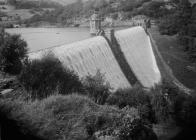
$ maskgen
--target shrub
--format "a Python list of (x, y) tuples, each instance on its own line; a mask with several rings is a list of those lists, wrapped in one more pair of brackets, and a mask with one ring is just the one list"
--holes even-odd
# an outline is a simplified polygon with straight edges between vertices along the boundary
[(19, 77), (18, 78), (20, 82), (30, 94), (31, 94), (32, 98), (37, 98), (41, 99), (51, 95), (55, 93), (55, 92), (59, 94), (68, 94), (73, 92), (77, 92), (82, 90), (82, 85), (80, 81), (78, 76), (72, 71), (66, 68), (64, 68), (60, 61), (51, 54), (48, 54), (40, 60), (33, 60), (31, 61), (27, 60)]
[(189, 95), (181, 91), (178, 87), (171, 83), (164, 80), (161, 86), (157, 86), (156, 88), (151, 90), (151, 102), (152, 108), (154, 112), (158, 123), (171, 123), (175, 122), (178, 126), (185, 127), (196, 127), (196, 120), (195, 122), (196, 114), (196, 98), (193, 92), (193, 95)]
[(183, 94), (178, 94), (180, 95), (176, 96), (175, 100), (173, 101), (174, 113), (174, 118), (177, 124), (178, 125), (184, 127), (196, 127), (196, 98), (195, 96), (191, 96)]
[(121, 89), (112, 94), (108, 97), (107, 102), (110, 105), (117, 105), (119, 108), (123, 108), (127, 106), (134, 107), (136, 107), (140, 105), (144, 105), (149, 103), (150, 102), (149, 97), (147, 94), (147, 92), (145, 92), (142, 88), (138, 87), (134, 87), (131, 89), (124, 89), (126, 90)]
[[(145, 132), (146, 128), (143, 124), (138, 117), (136, 118), (132, 116), (137, 115), (134, 111), (125, 110), (121, 110), (114, 108), (110, 106), (101, 106), (96, 104), (88, 98), (78, 95), (67, 95), (65, 96), (59, 95), (57, 96), (51, 96), (43, 100), (30, 102), (24, 102), (12, 101), (0, 100), (0, 109), (3, 109), (10, 119), (14, 120), (21, 126), (21, 130), (27, 130), (24, 128), (28, 128), (33, 135), (37, 135), (49, 140), (65, 139), (68, 140), (86, 140), (94, 137), (96, 132), (100, 132), (101, 135), (105, 129), (105, 132), (109, 132), (108, 130), (118, 138), (119, 133), (121, 137), (130, 136), (129, 133), (131, 134), (131, 138), (138, 138), (144, 133), (147, 135), (142, 135), (144, 140), (153, 134), (152, 129), (148, 129), (150, 130)], [(126, 129), (130, 127), (132, 129)], [(123, 132), (127, 132), (124, 135)]]
[(175, 84), (168, 81), (164, 79), (163, 78), (162, 85), (160, 86), (158, 86), (155, 88), (159, 94), (161, 91), (162, 94), (167, 96), (170, 101), (171, 101), (176, 98), (177, 95), (182, 93), (182, 91), (180, 91), (179, 86), (178, 88)]
[(147, 4), (143, 5), (140, 9), (140, 14), (146, 15), (153, 18), (157, 18), (161, 17), (166, 14), (168, 13), (168, 11), (165, 7), (165, 3), (161, 1), (151, 1)]
[(134, 107), (138, 109), (140, 116), (146, 123), (153, 122), (155, 121), (154, 114), (154, 112), (153, 112), (150, 100), (148, 93), (149, 92), (144, 91), (141, 87), (137, 87), (137, 86), (130, 89), (122, 90), (122, 89), (112, 94), (108, 97), (107, 102), (110, 105), (116, 105), (120, 108), (123, 108), (127, 106), (132, 107)]
[(140, 119), (136, 119), (132, 121), (131, 120), (127, 118), (123, 118), (123, 127), (120, 128), (119, 135), (119, 139), (122, 140), (126, 140), (131, 139), (136, 140), (140, 139), (138, 140), (157, 140), (157, 138), (156, 134), (152, 131), (152, 129), (146, 126), (145, 127), (143, 123)]
[[(23, 103), (18, 102), (11, 100), (0, 100), (0, 115), (1, 133), (1, 139), (12, 140), (13, 138), (18, 139), (38, 140), (45, 140), (43, 139), (42, 139), (38, 136), (33, 135), (30, 131), (31, 127), (24, 127), (24, 125), (22, 125), (22, 120), (19, 121), (18, 118), (21, 118), (22, 115), (21, 114), (20, 115), (22, 109), (21, 107)], [(13, 119), (13, 113), (15, 115), (14, 117), (18, 119)], [(20, 113), (18, 113), (19, 111)]]
[(83, 123), (83, 118), (86, 113), (90, 113), (95, 111), (95, 112), (99, 110), (99, 106), (97, 105), (89, 99), (85, 97), (76, 95), (72, 95), (62, 96), (51, 96), (48, 98), (43, 100), (30, 102), (25, 102), (6, 100), (0, 100), (0, 109), (2, 109), (4, 114), (6, 114), (12, 120), (16, 122), (23, 133), (27, 130), (35, 136), (39, 136), (45, 139), (50, 140), (57, 140), (61, 139), (72, 140), (85, 140), (88, 136), (86, 132), (85, 126)]
[(166, 15), (168, 16), (164, 16), (160, 21), (159, 26), (158, 24), (159, 30), (159, 32), (164, 35), (173, 35), (177, 34), (178, 30), (178, 27), (176, 21), (176, 15)]
[(151, 89), (150, 93), (151, 99), (151, 104), (153, 111), (155, 114), (155, 116), (157, 123), (173, 123), (171, 122), (175, 121), (174, 116), (174, 109), (173, 105), (175, 101), (178, 96), (184, 94), (175, 84), (164, 79), (162, 80), (162, 85), (157, 85), (155, 88)]
[(22, 60), (26, 57), (27, 49), (27, 43), (23, 40), (21, 39), (20, 35), (11, 35), (7, 33), (6, 34), (3, 28), (0, 33), (0, 70), (3, 72), (11, 74), (19, 74), (21, 70), (22, 66)]
[(126, 109), (123, 109), (121, 113), (117, 116), (113, 117), (114, 121), (112, 124), (104, 129), (102, 127), (101, 131), (99, 131), (98, 135), (100, 138), (101, 140), (101, 137), (108, 137), (116, 139), (123, 140), (133, 139), (138, 140), (138, 139), (143, 140), (149, 139), (150, 140), (157, 140), (156, 134), (152, 131), (151, 127), (145, 125), (138, 115), (137, 111), (133, 111), (136, 109), (132, 108), (126, 107)]
[(105, 81), (105, 77), (104, 74), (100, 74), (102, 73), (98, 70), (95, 76), (90, 75), (86, 76), (82, 81), (83, 81), (83, 85), (86, 90), (87, 90), (88, 94), (89, 97), (94, 101), (99, 104), (103, 104), (105, 103), (107, 98), (110, 94), (111, 87), (110, 87), (109, 83)]
[(152, 108), (155, 114), (155, 116), (157, 123), (165, 123), (170, 121), (171, 119), (171, 106), (170, 106), (168, 101), (165, 96), (161, 93), (159, 92), (161, 91), (151, 91), (154, 92), (151, 98), (151, 102)]

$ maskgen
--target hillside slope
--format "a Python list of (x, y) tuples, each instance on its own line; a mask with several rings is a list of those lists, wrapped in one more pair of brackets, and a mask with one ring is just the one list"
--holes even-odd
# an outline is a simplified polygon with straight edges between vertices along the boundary
[[(63, 5), (66, 5), (71, 4), (77, 1), (78, 0), (49, 0), (51, 1), (59, 3)], [(88, 0), (82, 0), (84, 2)]]

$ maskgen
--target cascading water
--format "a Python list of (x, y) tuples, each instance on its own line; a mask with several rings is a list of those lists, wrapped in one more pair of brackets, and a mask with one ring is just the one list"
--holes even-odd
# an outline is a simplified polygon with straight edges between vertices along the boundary
[(49, 52), (51, 52), (61, 61), (64, 66), (69, 68), (70, 69), (75, 71), (81, 78), (87, 76), (88, 74), (95, 75), (98, 69), (101, 73), (105, 74), (106, 81), (108, 81), (114, 90), (120, 88), (126, 88), (131, 87), (131, 86), (124, 75), (119, 66), (112, 52), (110, 47), (107, 42), (103, 37), (99, 36), (93, 38), (63, 46), (53, 48), (29, 54), (29, 58), (32, 59), (39, 59), (43, 56)]
[(161, 76), (160, 72), (156, 63), (156, 61), (152, 48), (150, 38), (146, 33), (142, 27), (134, 27), (132, 28), (123, 30), (115, 32), (115, 37), (120, 46), (120, 48), (133, 72), (139, 81), (144, 87), (148, 88), (152, 87), (156, 84), (158, 84), (161, 80)]
[(66, 67), (74, 71), (82, 78), (88, 75), (95, 75), (98, 70), (105, 75), (106, 81), (108, 81), (113, 89), (115, 90), (119, 88), (126, 88), (131, 87), (131, 84), (137, 80), (143, 87), (150, 88), (157, 84), (161, 81), (161, 76), (160, 72), (156, 63), (155, 57), (153, 52), (150, 39), (142, 27), (134, 27), (132, 28), (123, 30), (115, 32), (114, 36), (115, 42), (110, 43), (111, 47), (104, 37), (99, 36), (82, 41), (74, 43), (37, 52), (32, 53), (28, 54), (30, 59), (39, 59), (43, 56), (50, 52), (52, 52), (62, 63)]

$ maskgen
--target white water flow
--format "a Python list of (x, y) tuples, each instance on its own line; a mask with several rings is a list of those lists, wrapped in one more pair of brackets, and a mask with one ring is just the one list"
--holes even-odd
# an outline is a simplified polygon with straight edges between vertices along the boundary
[(137, 78), (143, 86), (148, 88), (152, 87), (156, 84), (158, 84), (161, 80), (161, 75), (157, 65), (155, 57), (152, 48), (150, 39), (142, 27), (134, 27), (132, 28), (115, 32), (115, 36), (127, 61), (133, 72)]
[(131, 87), (125, 76), (121, 70), (107, 42), (103, 37), (99, 36), (97, 37), (96, 37), (70, 44), (41, 51), (32, 53), (29, 54), (30, 59), (39, 59), (43, 56), (49, 52), (51, 52), (61, 61), (64, 66), (69, 68), (70, 69), (75, 71), (81, 78), (87, 76), (88, 74), (95, 75), (98, 69), (102, 72), (101, 73), (105, 74), (106, 81), (108, 81), (113, 89), (115, 90), (119, 88), (124, 88)]

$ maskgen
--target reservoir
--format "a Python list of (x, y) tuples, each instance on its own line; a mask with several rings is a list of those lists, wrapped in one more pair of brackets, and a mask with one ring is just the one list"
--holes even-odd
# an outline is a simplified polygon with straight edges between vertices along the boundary
[(6, 29), (7, 32), (13, 34), (20, 34), (23, 39), (27, 42), (29, 50), (29, 52), (32, 52), (44, 49), (62, 45), (72, 43), (74, 42), (83, 40), (91, 37), (90, 33), (89, 28), (14, 28), (10, 29)]

